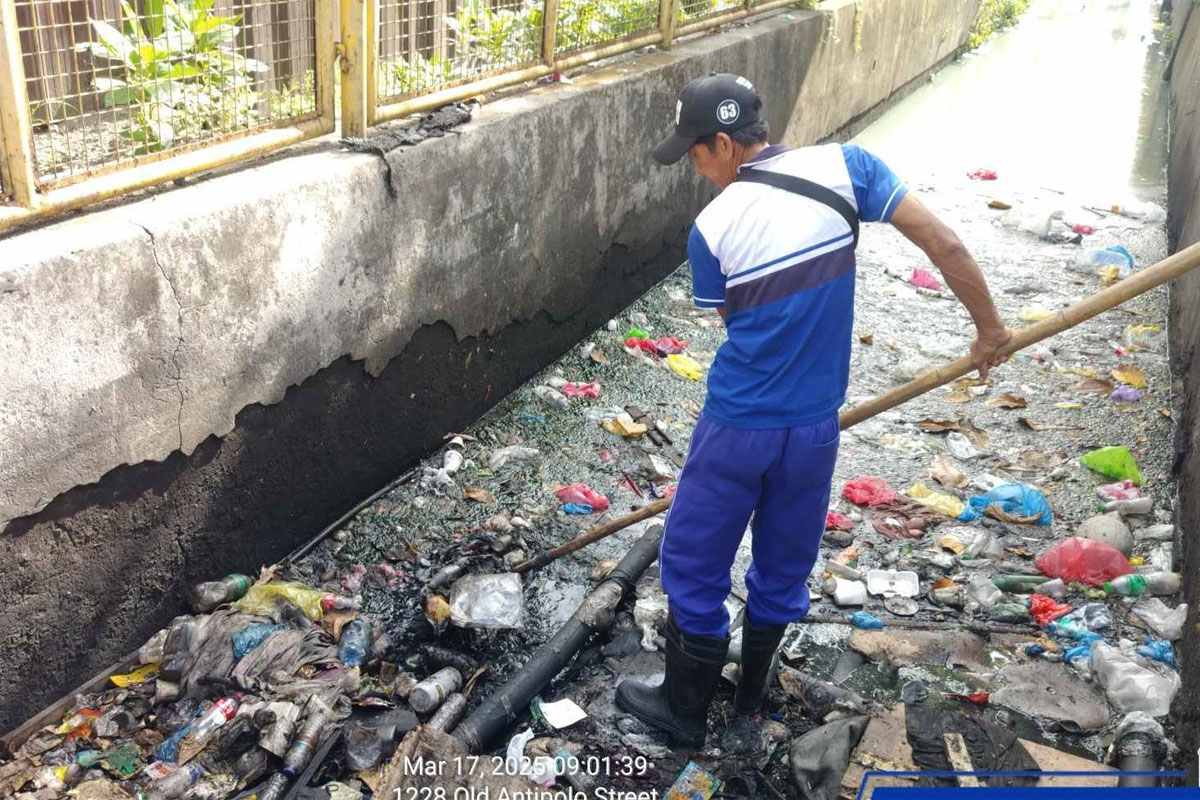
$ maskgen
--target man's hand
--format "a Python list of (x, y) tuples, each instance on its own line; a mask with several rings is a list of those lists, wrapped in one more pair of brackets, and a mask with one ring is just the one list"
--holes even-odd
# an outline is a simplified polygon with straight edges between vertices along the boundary
[(991, 367), (995, 367), (1008, 360), (1009, 356), (1001, 356), (996, 352), (1011, 340), (1012, 334), (1011, 330), (1003, 327), (978, 331), (977, 337), (970, 346), (970, 355), (976, 366), (981, 380), (986, 380)]

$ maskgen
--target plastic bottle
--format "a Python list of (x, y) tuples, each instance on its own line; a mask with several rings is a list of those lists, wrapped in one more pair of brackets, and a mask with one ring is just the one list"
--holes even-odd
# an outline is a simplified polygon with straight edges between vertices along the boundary
[(253, 581), (249, 576), (235, 573), (226, 576), (220, 580), (201, 583), (192, 588), (189, 594), (189, 601), (194, 611), (201, 612), (208, 612), (222, 604), (236, 601), (246, 594)]
[(1056, 599), (1062, 599), (1066, 597), (1066, 585), (1062, 579), (1055, 579), (1041, 584), (1035, 587), (1035, 593), (1047, 596)]
[(363, 665), (370, 643), (370, 627), (366, 621), (360, 617), (352, 620), (343, 627), (339, 642), (338, 656), (340, 661), (349, 667), (357, 667)]
[(200, 637), (200, 622), (192, 617), (179, 617), (173, 623), (164, 642), (164, 658), (159, 675), (160, 681), (166, 681), (178, 684), (193, 658), (193, 650)]
[(1032, 593), (1035, 588), (1046, 581), (1046, 576), (1039, 575), (998, 574), (993, 577), (993, 583), (1002, 591), (1015, 593), (1026, 594)]
[(867, 600), (867, 588), (863, 582), (848, 580), (838, 577), (834, 577), (825, 581), (823, 585), (823, 591), (832, 597), (838, 606), (862, 606)]
[(1170, 572), (1159, 572), (1143, 575), (1125, 575), (1103, 585), (1106, 592), (1136, 597), (1143, 594), (1162, 595), (1172, 595), (1180, 591), (1181, 583), (1179, 574)]
[(234, 695), (217, 700), (192, 726), (189, 735), (194, 741), (205, 742), (216, 730), (234, 717), (243, 694), (235, 693)]
[(370, 769), (377, 765), (382, 757), (383, 743), (376, 729), (360, 724), (352, 724), (348, 729), (345, 736), (346, 767), (353, 772), (359, 772)]
[(441, 704), (447, 696), (456, 691), (462, 686), (462, 675), (458, 670), (452, 667), (446, 667), (433, 674), (413, 687), (409, 695), (408, 701), (413, 710), (423, 714), (431, 712)]
[(825, 563), (825, 568), (831, 575), (851, 581), (859, 581), (863, 580), (863, 574), (858, 570), (848, 566), (840, 562), (830, 559)]
[(174, 800), (183, 796), (198, 780), (205, 772), (203, 768), (196, 764), (189, 764), (178, 768), (169, 775), (151, 784), (147, 794), (148, 800)]
[(463, 454), (464, 442), (461, 436), (456, 436), (451, 439), (443, 456), (443, 469), (447, 475), (454, 475), (461, 467), (464, 459)]
[(1117, 512), (1122, 515), (1129, 514), (1147, 514), (1151, 512), (1153, 505), (1153, 499), (1149, 497), (1143, 497), (1139, 498), (1126, 500), (1116, 500), (1099, 504), (1099, 509), (1102, 513)]
[(569, 406), (569, 401), (565, 396), (550, 386), (540, 385), (533, 389), (534, 395), (546, 404), (557, 408), (561, 410), (566, 410)]
[(361, 605), (361, 598), (341, 596), (331, 593), (325, 595), (320, 601), (320, 606), (324, 611), (343, 610), (357, 610)]
[(1031, 616), (1028, 608), (1018, 603), (999, 603), (991, 609), (990, 614), (991, 619), (998, 622), (1024, 622), (1030, 620)]

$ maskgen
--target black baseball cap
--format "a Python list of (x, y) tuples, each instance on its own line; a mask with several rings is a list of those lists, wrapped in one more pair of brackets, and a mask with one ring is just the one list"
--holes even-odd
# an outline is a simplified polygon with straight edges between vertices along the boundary
[(682, 89), (676, 105), (676, 121), (674, 133), (653, 149), (654, 159), (665, 166), (676, 163), (700, 137), (720, 132), (731, 132), (758, 121), (761, 102), (753, 85), (744, 77), (727, 73), (712, 73), (707, 76), (692, 80)]

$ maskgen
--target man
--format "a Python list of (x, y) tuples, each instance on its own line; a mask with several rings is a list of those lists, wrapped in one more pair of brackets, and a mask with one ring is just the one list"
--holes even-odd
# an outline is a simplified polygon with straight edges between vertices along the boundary
[(982, 377), (1003, 359), (996, 353), (1011, 337), (997, 312), (980, 269), (957, 236), (922, 205), (881, 161), (857, 146), (832, 144), (792, 150), (769, 142), (758, 93), (746, 78), (716, 73), (688, 83), (677, 102), (675, 132), (654, 149), (655, 160), (667, 166), (690, 154), (696, 171), (722, 190), (697, 218), (687, 242), (696, 306), (716, 309), (727, 324), (727, 340), (718, 350), (708, 382), (708, 393), (667, 522), (660, 553), (661, 583), (669, 598), (665, 679), (658, 687), (627, 680), (616, 689), (619, 707), (668, 733), (679, 744), (703, 747), (707, 713), (727, 655), (729, 618), (723, 605), (731, 587), (730, 568), (748, 523), (752, 520), (752, 563), (746, 575), (748, 601), (734, 711), (744, 721), (761, 710), (775, 653), (787, 625), (809, 611), (808, 577), (818, 556), (839, 440), (838, 409), (844, 404), (849, 372), (858, 220), (890, 222), (924, 251), (973, 318), (978, 336), (969, 349)]

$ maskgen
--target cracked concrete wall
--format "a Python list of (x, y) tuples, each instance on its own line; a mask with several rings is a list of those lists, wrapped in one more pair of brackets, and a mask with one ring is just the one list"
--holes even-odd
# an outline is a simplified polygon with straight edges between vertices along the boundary
[[(1183, 687), (1174, 704), (1174, 715), (1177, 721), (1177, 743), (1185, 754), (1200, 749), (1200, 629), (1200, 545), (1194, 535), (1200, 524), (1200, 398), (1200, 272), (1193, 271), (1171, 285), (1169, 327), (1177, 415), (1175, 469), (1179, 494), (1175, 520), (1181, 532), (1178, 545), (1189, 611), (1181, 647)], [(1192, 2), (1176, 2), (1172, 17), (1177, 35), (1170, 76), (1168, 195), (1168, 237), (1173, 252), (1200, 241), (1200, 12)], [(1190, 785), (1196, 785), (1197, 760), (1186, 758)]]
[[(582, 74), (573, 85), (554, 85), (498, 99), (461, 130), (387, 155), (398, 197), (390, 198), (380, 158), (326, 148), (219, 177), (0, 240), (0, 527), (0, 667), (0, 729), (5, 729), (137, 645), (180, 610), (182, 590), (189, 583), (275, 560), (405, 468), (443, 434), (473, 419), (680, 263), (690, 221), (713, 192), (686, 165), (658, 169), (647, 151), (670, 128), (678, 87), (711, 69), (752, 75), (764, 97), (773, 131), (785, 131), (810, 80), (834, 83), (809, 63), (853, 77), (868, 54), (841, 47), (842, 63), (830, 56), (826, 15), (791, 11)], [(853, 114), (887, 100), (891, 83), (845, 83), (813, 139), (830, 134)], [(891, 6), (898, 18), (916, 25), (934, 0), (904, 0)], [(944, 22), (957, 24), (960, 10), (935, 0)], [(907, 35), (880, 15), (866, 19), (899, 37)], [(927, 68), (950, 52), (939, 45), (926, 53)]]

